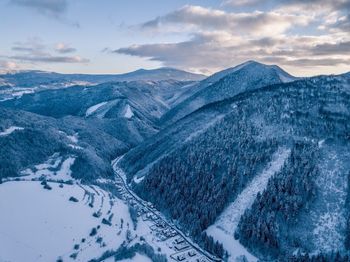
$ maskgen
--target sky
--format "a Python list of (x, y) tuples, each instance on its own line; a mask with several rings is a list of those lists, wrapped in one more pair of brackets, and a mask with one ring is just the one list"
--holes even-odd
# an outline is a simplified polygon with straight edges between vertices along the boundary
[(268, 64), (276, 64), (295, 76), (306, 76), (324, 74), (338, 74), (350, 71), (350, 0), (203, 0), (199, 1), (169, 0), (0, 0), (0, 36), (0, 71), (25, 70), (40, 70), (67, 73), (124, 73), (142, 68), (149, 69), (161, 67), (172, 67), (197, 73), (210, 74), (239, 64), (249, 60), (254, 60)]

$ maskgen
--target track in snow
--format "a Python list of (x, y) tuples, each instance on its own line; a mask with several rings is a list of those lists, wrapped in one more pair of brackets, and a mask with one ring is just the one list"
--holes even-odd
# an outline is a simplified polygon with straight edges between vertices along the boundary
[(234, 239), (234, 233), (237, 227), (241, 217), (247, 209), (251, 207), (258, 193), (263, 191), (267, 186), (269, 179), (276, 173), (280, 171), (290, 154), (290, 149), (284, 148), (279, 148), (273, 156), (272, 160), (267, 167), (263, 170), (261, 174), (257, 175), (241, 193), (236, 199), (236, 200), (229, 205), (218, 218), (214, 224), (207, 229), (207, 233), (223, 244), (225, 248), (231, 256), (230, 258), (233, 259), (238, 256), (245, 255), (249, 261), (256, 261), (257, 259), (248, 252), (238, 241)]

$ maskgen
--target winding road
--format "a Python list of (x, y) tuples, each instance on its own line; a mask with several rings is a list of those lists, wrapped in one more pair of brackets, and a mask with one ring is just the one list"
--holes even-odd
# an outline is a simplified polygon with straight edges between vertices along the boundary
[(122, 159), (125, 156), (123, 155), (112, 161), (112, 167), (117, 178), (122, 181), (123, 186), (126, 191), (131, 195), (138, 204), (145, 208), (150, 212), (155, 215), (161, 220), (170, 228), (176, 231), (180, 236), (184, 238), (188, 245), (190, 246), (203, 256), (205, 256), (208, 261), (222, 261), (221, 259), (211, 254), (200, 247), (196, 244), (189, 238), (171, 222), (168, 221), (165, 217), (161, 215), (152, 208), (149, 207), (149, 203), (140, 198), (131, 190), (127, 184), (126, 179), (126, 175), (124, 171), (119, 167), (119, 163)]

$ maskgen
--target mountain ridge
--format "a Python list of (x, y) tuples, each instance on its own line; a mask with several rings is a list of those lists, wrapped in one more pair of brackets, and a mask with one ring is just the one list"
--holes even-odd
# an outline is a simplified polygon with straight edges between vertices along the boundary
[(297, 80), (298, 78), (292, 76), (276, 65), (267, 65), (254, 61), (248, 61), (244, 63), (217, 73), (205, 79), (200, 82), (190, 90), (192, 93), (165, 114), (160, 121), (162, 125), (167, 125), (172, 123), (184, 116), (209, 103), (232, 97), (242, 92), (252, 89), (257, 89), (266, 85), (291, 82)]

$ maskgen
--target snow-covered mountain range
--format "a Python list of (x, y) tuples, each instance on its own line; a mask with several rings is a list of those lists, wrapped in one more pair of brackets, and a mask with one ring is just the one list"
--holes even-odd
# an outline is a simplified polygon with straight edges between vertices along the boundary
[(4, 214), (0, 218), (0, 261), (111, 261), (127, 259), (141, 261), (314, 261), (347, 261), (350, 248), (349, 164), (350, 160), (350, 74), (296, 78), (278, 67), (249, 61), (238, 66), (217, 73), (207, 78), (168, 68), (150, 71), (142, 70), (120, 76), (65, 75), (39, 72), (25, 72), (0, 76), (2, 100), (0, 106), (0, 208)]

